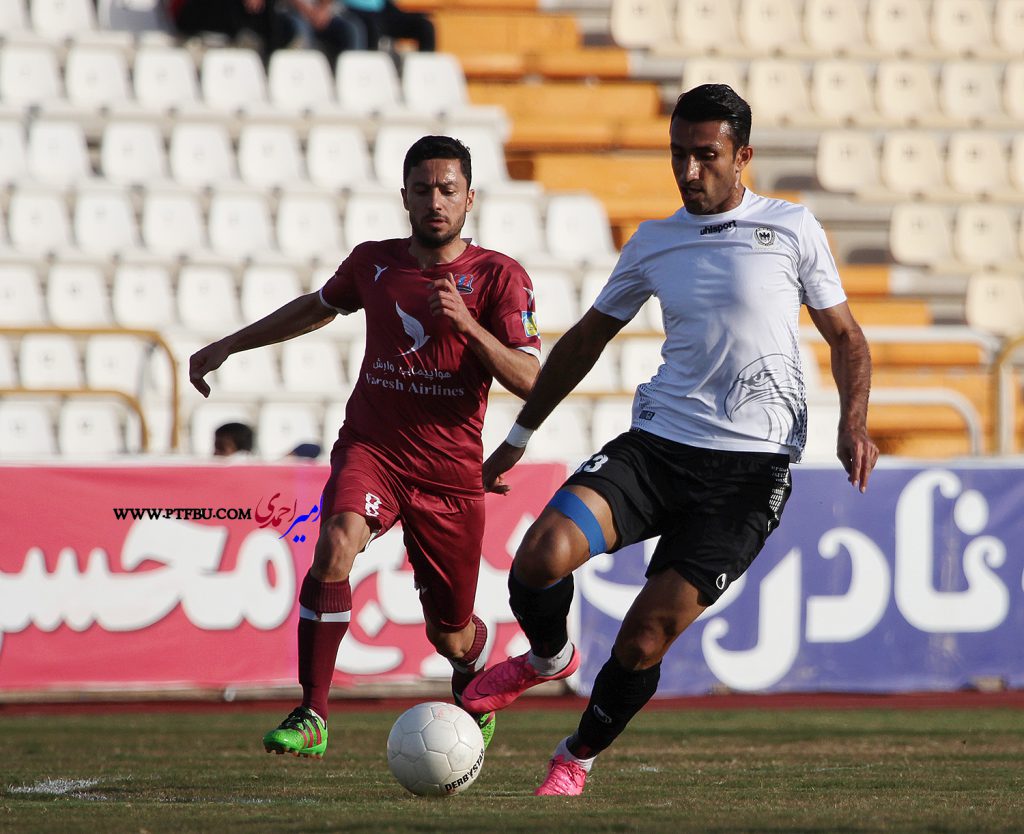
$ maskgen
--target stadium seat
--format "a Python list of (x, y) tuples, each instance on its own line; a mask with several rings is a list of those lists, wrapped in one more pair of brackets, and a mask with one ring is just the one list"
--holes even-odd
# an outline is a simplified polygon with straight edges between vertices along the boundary
[(992, 57), (995, 50), (990, 15), (990, 4), (980, 3), (975, 0), (932, 0), (931, 19), (931, 31), (933, 43), (948, 57), (963, 56), (981, 58)]
[(661, 351), (665, 339), (658, 337), (641, 337), (637, 336), (623, 340), (621, 345), (620, 360), (620, 370), (623, 390), (633, 391), (637, 386), (650, 380), (656, 373), (663, 362)]
[(472, 187), (479, 192), (500, 189), (505, 191), (521, 189), (526, 183), (513, 182), (509, 178), (501, 135), (496, 127), (483, 124), (468, 124), (456, 121), (448, 121), (444, 128), (445, 135), (458, 139), (470, 149), (472, 160)]
[(985, 196), (1010, 199), (1020, 199), (1021, 195), (1010, 186), (1007, 148), (999, 135), (991, 132), (957, 131), (950, 136), (946, 157), (947, 178), (952, 188), (962, 195), (972, 197)]
[(876, 78), (876, 102), (879, 113), (893, 126), (926, 126), (947, 124), (946, 120), (940, 115), (935, 76), (932, 67), (923, 61), (885, 60), (879, 63)]
[(364, 117), (383, 114), (393, 117), (405, 112), (401, 97), (399, 77), (394, 62), (388, 53), (381, 51), (345, 51), (337, 59), (335, 76), (338, 101), (343, 110)]
[(127, 451), (122, 421), (123, 409), (116, 403), (98, 402), (69, 401), (62, 405), (58, 418), (57, 432), (59, 449), (63, 458), (88, 458), (116, 456)]
[(238, 167), (241, 178), (245, 183), (259, 188), (280, 187), (298, 183), (306, 179), (302, 154), (297, 133), (291, 126), (280, 124), (246, 124), (241, 129), (238, 141)]
[(152, 254), (169, 258), (192, 256), (207, 249), (205, 226), (197, 194), (190, 189), (181, 187), (148, 190), (143, 200), (141, 222), (142, 237), (146, 247)]
[(890, 57), (909, 56), (932, 57), (936, 51), (932, 45), (928, 9), (925, 0), (868, 0), (867, 15), (867, 33), (869, 42), (881, 53)]
[(22, 338), (19, 351), (19, 366), (22, 385), (28, 388), (81, 388), (83, 384), (83, 377), (77, 349), (71, 337), (59, 334), (49, 334), (29, 333)]
[(204, 102), (213, 109), (223, 113), (252, 113), (267, 112), (267, 86), (264, 68), (256, 51), (242, 48), (215, 48), (204, 51), (200, 66), (200, 88)]
[(235, 158), (228, 132), (224, 125), (204, 122), (179, 122), (174, 125), (170, 137), (168, 157), (172, 176), (178, 183), (195, 188), (215, 185), (236, 179)]
[(951, 220), (945, 208), (928, 204), (903, 203), (894, 207), (890, 223), (890, 246), (893, 257), (898, 263), (915, 266), (932, 266), (951, 261), (953, 254)]
[(285, 456), (300, 443), (319, 442), (322, 435), (322, 429), (318, 418), (313, 408), (297, 404), (287, 403), (266, 403), (260, 410), (257, 428), (257, 433), (260, 455), (264, 460), (277, 460)]
[(806, 57), (809, 53), (803, 37), (800, 9), (797, 0), (740, 0), (738, 26), (741, 42), (747, 46), (752, 56), (786, 55)]
[(377, 131), (373, 151), (373, 164), (376, 180), (386, 188), (397, 190), (403, 187), (403, 167), (405, 156), (412, 144), (424, 135), (425, 126), (408, 124), (393, 125), (385, 124)]
[(945, 181), (945, 168), (942, 149), (934, 133), (920, 130), (896, 130), (885, 133), (882, 144), (880, 173), (882, 182), (894, 194), (903, 196), (936, 194), (940, 196), (948, 196)]
[(752, 109), (757, 115), (758, 123), (774, 126), (822, 126), (833, 122), (815, 115), (811, 108), (809, 83), (802, 62), (794, 60), (776, 59), (752, 60), (748, 68), (747, 97)]
[(987, 127), (1008, 126), (1002, 110), (1002, 70), (1000, 65), (972, 60), (944, 61), (940, 73), (939, 100), (942, 111), (951, 122), (959, 126), (971, 126), (982, 125)]
[(85, 347), (84, 361), (86, 382), (89, 387), (122, 390), (137, 396), (142, 393), (148, 355), (151, 349), (145, 342), (136, 337), (124, 335), (95, 335), (89, 337)]
[(571, 262), (584, 263), (596, 261), (606, 261), (616, 256), (605, 208), (596, 198), (588, 194), (562, 194), (550, 196), (546, 211), (545, 230), (548, 251), (553, 255)]
[(1003, 338), (1011, 339), (1024, 334), (1024, 278), (1018, 273), (982, 271), (971, 275), (967, 285), (965, 300), (965, 316), (968, 325)]
[(855, 194), (876, 191), (880, 186), (879, 163), (879, 150), (877, 141), (870, 132), (859, 130), (828, 130), (822, 132), (817, 149), (815, 169), (818, 182), (826, 191)]
[(617, 396), (615, 397), (599, 397), (594, 401), (591, 419), (591, 434), (593, 451), (597, 451), (606, 443), (621, 434), (629, 430), (632, 420), (632, 397)]
[(407, 237), (409, 233), (408, 216), (397, 193), (384, 193), (377, 191), (360, 192), (352, 192), (346, 203), (343, 222), (343, 237), (347, 244), (353, 248), (360, 243), (370, 240), (381, 240)]
[(277, 239), (281, 250), (288, 257), (309, 261), (328, 254), (339, 255), (343, 250), (340, 227), (338, 203), (334, 196), (326, 193), (293, 190), (282, 193), (278, 202), (276, 224)]
[(620, 363), (621, 344), (617, 341), (608, 344), (592, 368), (576, 387), (574, 391), (580, 393), (595, 393), (599, 394), (616, 393), (623, 390)]
[(5, 36), (10, 33), (15, 33), (19, 36), (29, 30), (29, 20), (23, 0), (10, 0), (0, 5), (0, 30)]
[(470, 106), (463, 69), (456, 55), (440, 52), (408, 52), (402, 58), (401, 84), (403, 101), (410, 111), (426, 116), (439, 117), (453, 114)]
[[(533, 436), (524, 455), (524, 460), (534, 462), (549, 461), (568, 462), (572, 469), (595, 451), (592, 447), (590, 428), (591, 405), (584, 401), (565, 401), (549, 416)], [(505, 426), (506, 435), (511, 424)]]
[(285, 390), (291, 393), (317, 395), (321, 397), (334, 398), (347, 388), (342, 370), (342, 360), (335, 342), (323, 337), (308, 335), (301, 338), (288, 341), (281, 345), (282, 378)]
[(175, 322), (175, 304), (169, 272), (163, 265), (126, 263), (118, 266), (113, 275), (112, 306), (115, 319), (122, 327), (164, 330)]
[(76, 195), (73, 218), (74, 234), (79, 250), (90, 255), (106, 257), (120, 256), (139, 248), (139, 238), (134, 211), (128, 193), (117, 186), (96, 186), (85, 189), (79, 189)]
[(166, 180), (168, 173), (166, 154), (160, 131), (155, 123), (134, 121), (111, 121), (104, 127), (100, 149), (100, 169), (104, 177), (111, 182), (120, 185), (152, 185)]
[(63, 89), (57, 57), (53, 49), (47, 44), (7, 44), (0, 51), (0, 112), (6, 115), (25, 114), (32, 108), (47, 108), (63, 101)]
[[(257, 411), (255, 405), (247, 403), (205, 402), (201, 401), (193, 408), (189, 420), (189, 442), (187, 446), (192, 454), (204, 457), (212, 456), (214, 441), (214, 432), (221, 425), (231, 422), (242, 422), (255, 428)], [(257, 447), (261, 439), (257, 433), (256, 439)]]
[(24, 187), (15, 190), (11, 195), (8, 207), (8, 232), (12, 246), (21, 254), (41, 257), (68, 249), (71, 244), (71, 232), (66, 202), (61, 194), (49, 189)]
[(679, 0), (676, 13), (675, 28), (676, 37), (686, 55), (711, 57), (722, 52), (731, 55), (744, 55), (748, 52), (739, 39), (737, 0), (719, 0), (715, 3), (704, 0)]
[(132, 100), (127, 61), (122, 51), (110, 46), (75, 44), (69, 49), (64, 64), (65, 89), (70, 103), (81, 109), (123, 108)]
[(235, 353), (217, 370), (215, 386), (217, 391), (232, 397), (262, 399), (279, 392), (281, 376), (277, 369), (277, 350), (272, 346)]
[(806, 0), (803, 15), (803, 32), (808, 46), (820, 59), (833, 56), (856, 57), (873, 54), (874, 50), (868, 45), (865, 21), (864, 9), (848, 0)]
[(1010, 183), (1020, 195), (1024, 195), (1024, 134), (1016, 134), (1012, 140), (1011, 144), (1009, 166), (1009, 175)]
[(672, 39), (673, 27), (672, 12), (668, 0), (611, 0), (609, 27), (612, 39), (616, 45), (624, 49), (649, 49), (661, 46)]
[(290, 267), (284, 266), (255, 264), (247, 267), (241, 275), (241, 313), (243, 321), (247, 323), (257, 321), (302, 294), (298, 277)]
[(75, 122), (37, 119), (31, 123), (28, 133), (27, 155), (28, 171), (34, 181), (44, 185), (65, 188), (92, 178), (93, 174), (89, 158), (86, 137), (81, 126)]
[(0, 263), (0, 326), (11, 326), (22, 327), (48, 324), (39, 277), (33, 267), (23, 264)]
[(51, 322), (58, 327), (103, 327), (112, 325), (108, 291), (102, 268), (98, 264), (56, 263), (50, 268), (47, 283), (47, 306)]
[[(5, 337), (0, 334), (0, 387), (5, 388), (18, 387), (18, 382), (14, 357), (11, 347), (10, 341)], [(0, 287), (0, 293), (2, 293), (2, 287)]]
[(10, 400), (0, 400), (0, 459), (13, 460), (55, 456), (57, 452), (57, 447), (51, 410), (45, 404)]
[(552, 267), (530, 268), (529, 272), (534, 288), (534, 299), (538, 327), (542, 335), (563, 333), (574, 325), (580, 317), (579, 295), (571, 272), (567, 269), (560, 269)]
[(311, 182), (316, 186), (333, 189), (343, 189), (355, 186), (364, 186), (373, 181), (372, 167), (365, 137), (360, 129), (355, 126), (327, 124), (314, 124), (309, 130), (306, 146), (306, 164)]
[(1019, 123), (1024, 120), (1024, 60), (1015, 60), (1006, 65), (1003, 83), (1003, 100), (1005, 112), (1010, 119)]
[(726, 83), (741, 95), (745, 95), (746, 87), (744, 66), (739, 60), (722, 57), (694, 57), (686, 59), (683, 65), (682, 84), (682, 90), (690, 90), (697, 86), (709, 83)]
[(4, 187), (23, 179), (26, 173), (27, 161), (25, 134), (21, 119), (1, 119), (0, 124), (0, 187)]
[(498, 193), (488, 195), (473, 207), (477, 218), (477, 226), (480, 244), (520, 260), (536, 257), (546, 252), (545, 233), (537, 200), (527, 195)]
[(185, 265), (180, 271), (178, 280), (177, 303), (180, 322), (187, 328), (197, 333), (222, 335), (237, 329), (242, 325), (239, 313), (238, 295), (230, 272), (224, 268), (200, 265)]
[[(581, 283), (580, 294), (580, 304), (581, 314), (585, 313), (593, 304), (606, 284), (612, 271), (612, 264), (607, 264), (601, 267), (596, 266), (585, 270)], [(649, 298), (634, 317), (624, 325), (621, 332), (625, 334), (636, 333), (648, 333), (653, 330), (664, 331), (661, 325), (660, 304), (653, 298)]]
[(133, 65), (133, 85), (136, 101), (151, 112), (159, 114), (193, 112), (201, 105), (195, 64), (189, 53), (181, 47), (143, 46), (137, 50)]
[(317, 116), (341, 112), (337, 106), (334, 81), (329, 63), (324, 53), (314, 49), (283, 49), (272, 52), (268, 67), (268, 93), (271, 104), (277, 109), (296, 115), (306, 113)]
[(810, 101), (813, 111), (827, 122), (838, 125), (846, 124), (860, 126), (878, 126), (882, 120), (875, 108), (874, 89), (867, 64), (863, 61), (822, 59), (814, 62), (812, 66)]
[(259, 257), (273, 252), (275, 248), (269, 207), (261, 190), (219, 189), (214, 191), (209, 203), (208, 232), (211, 247), (217, 254), (232, 258)]
[(996, 0), (993, 29), (995, 43), (1005, 57), (1024, 57), (1024, 0)]
[(975, 268), (1009, 268), (1022, 265), (1018, 251), (1018, 211), (1005, 206), (979, 203), (966, 203), (957, 207), (954, 224), (954, 254), (958, 260)]
[(94, 4), (89, 0), (31, 0), (29, 7), (31, 24), (34, 31), (54, 41), (70, 38), (81, 32), (96, 30), (97, 26)]

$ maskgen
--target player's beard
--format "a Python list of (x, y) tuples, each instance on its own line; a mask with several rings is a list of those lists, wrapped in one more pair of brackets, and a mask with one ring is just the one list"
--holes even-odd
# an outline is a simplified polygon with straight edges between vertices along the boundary
[[(440, 249), (457, 238), (461, 234), (466, 218), (466, 212), (455, 222), (451, 223), (448, 230), (442, 233), (434, 232), (415, 221), (411, 221), (412, 235), (421, 246), (430, 249)], [(429, 217), (426, 222), (429, 222)]]

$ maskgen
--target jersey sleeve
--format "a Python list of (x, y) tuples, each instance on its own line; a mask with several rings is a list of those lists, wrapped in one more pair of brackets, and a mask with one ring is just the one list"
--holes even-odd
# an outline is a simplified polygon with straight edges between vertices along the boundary
[(491, 333), (503, 344), (511, 348), (520, 349), (540, 357), (541, 342), (537, 325), (533, 285), (529, 276), (519, 264), (512, 264), (504, 269), (498, 292), (494, 293), (484, 324)]
[(841, 303), (847, 299), (835, 262), (830, 250), (824, 230), (810, 212), (805, 210), (802, 214), (800, 230), (800, 255), (798, 267), (802, 291), (802, 302), (815, 309), (825, 309)]
[(355, 279), (356, 252), (354, 251), (343, 261), (334, 274), (319, 291), (321, 301), (341, 314), (346, 315), (361, 309), (362, 305)]
[(652, 294), (641, 265), (639, 234), (634, 234), (622, 249), (620, 256), (607, 282), (598, 295), (592, 306), (600, 312), (623, 321), (630, 321), (637, 313)]

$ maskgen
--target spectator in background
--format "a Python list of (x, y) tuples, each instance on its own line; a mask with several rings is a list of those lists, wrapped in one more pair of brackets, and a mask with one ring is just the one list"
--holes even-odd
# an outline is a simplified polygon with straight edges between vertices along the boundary
[(208, 32), (221, 33), (235, 40), (243, 30), (250, 32), (261, 38), (265, 58), (276, 49), (289, 45), (297, 35), (296, 25), (288, 14), (275, 8), (275, 0), (166, 0), (169, 17), (179, 32), (187, 36)]
[(239, 453), (252, 454), (254, 449), (254, 430), (246, 424), (238, 422), (231, 422), (220, 426), (214, 432), (214, 456), (223, 457), (229, 457)]
[(343, 5), (332, 0), (288, 0), (291, 7), (290, 17), (298, 33), (307, 46), (316, 46), (325, 52), (333, 68), (340, 53), (347, 50), (366, 50), (368, 43), (366, 27), (362, 20), (346, 9)]
[(430, 52), (435, 51), (435, 32), (433, 24), (428, 17), (422, 14), (402, 11), (390, 0), (346, 0), (345, 4), (350, 12), (364, 23), (366, 29), (369, 49), (376, 50), (382, 37), (393, 39), (412, 39), (417, 41), (419, 51)]

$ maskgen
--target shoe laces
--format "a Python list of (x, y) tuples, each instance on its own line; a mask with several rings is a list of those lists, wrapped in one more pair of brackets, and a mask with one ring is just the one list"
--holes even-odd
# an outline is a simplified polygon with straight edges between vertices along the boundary
[(317, 723), (316, 716), (309, 710), (303, 707), (298, 707), (292, 711), (286, 719), (280, 725), (280, 729), (289, 729), (301, 731), (305, 729), (307, 725), (311, 724), (315, 727)]
[(587, 777), (587, 771), (575, 762), (569, 761), (560, 755), (553, 758), (549, 763), (550, 771), (544, 784), (557, 789), (561, 792), (567, 792), (567, 789), (573, 789), (571, 793), (578, 793), (584, 785)]
[(502, 683), (511, 682), (517, 687), (535, 677), (537, 673), (530, 663), (527, 654), (509, 658), (507, 662), (498, 666), (495, 673)]

